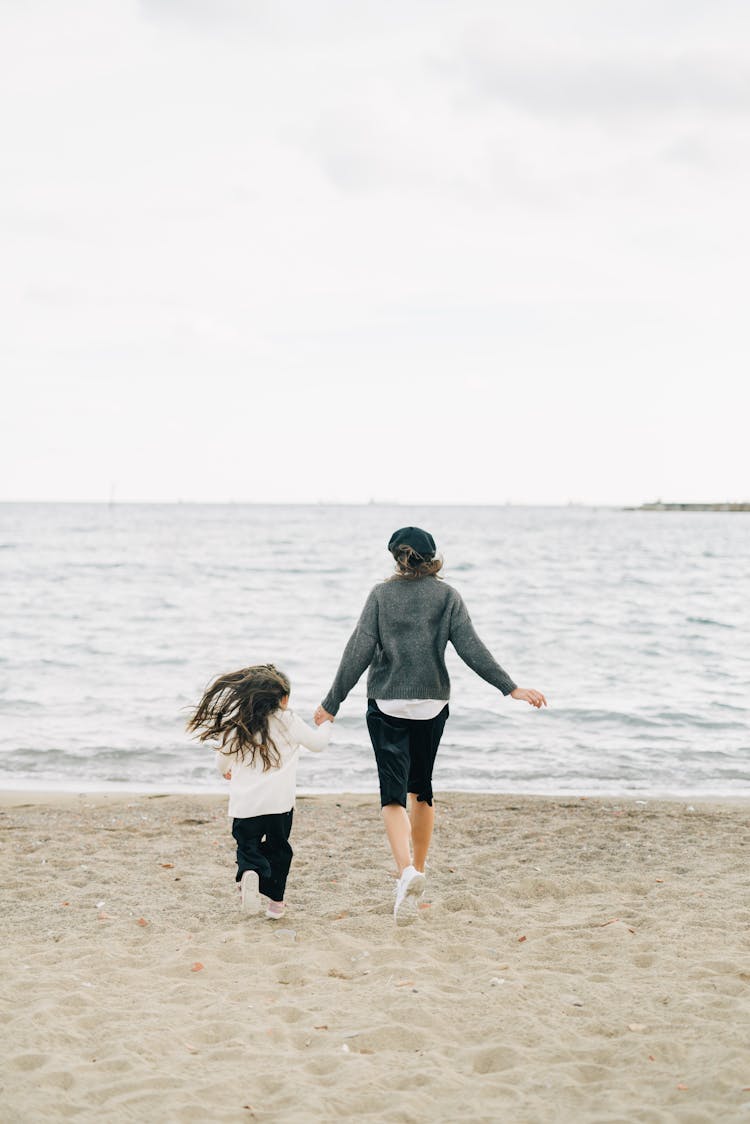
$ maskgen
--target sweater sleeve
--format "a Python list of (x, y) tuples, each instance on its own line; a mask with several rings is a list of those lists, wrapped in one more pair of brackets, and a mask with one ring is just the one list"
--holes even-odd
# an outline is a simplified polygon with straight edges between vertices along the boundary
[(450, 640), (459, 656), (474, 672), (501, 691), (505, 695), (509, 694), (518, 686), (497, 662), (477, 634), (465, 605), (459, 594), (453, 608), (451, 618)]
[(226, 772), (230, 771), (237, 762), (237, 757), (236, 753), (228, 754), (216, 749), (215, 754), (215, 762), (218, 772), (223, 776)]
[(330, 715), (336, 715), (341, 704), (371, 663), (378, 641), (378, 604), (375, 590), (372, 590), (366, 602), (356, 626), (344, 650), (332, 687), (320, 704)]
[(314, 752), (319, 752), (328, 746), (331, 734), (331, 723), (327, 721), (316, 727), (310, 726), (296, 715), (292, 713), (289, 718), (287, 725), (288, 737), (293, 744), (299, 744)]

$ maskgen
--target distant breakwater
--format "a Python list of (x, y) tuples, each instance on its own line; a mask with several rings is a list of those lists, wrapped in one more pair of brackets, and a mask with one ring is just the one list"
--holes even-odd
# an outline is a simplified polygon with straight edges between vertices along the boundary
[(676, 511), (705, 512), (750, 512), (750, 502), (738, 503), (665, 503), (661, 501), (643, 504), (638, 507), (629, 507), (624, 510), (631, 511)]

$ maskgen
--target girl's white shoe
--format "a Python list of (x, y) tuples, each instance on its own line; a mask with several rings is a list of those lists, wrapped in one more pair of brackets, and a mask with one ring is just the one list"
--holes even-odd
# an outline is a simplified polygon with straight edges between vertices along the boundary
[(239, 885), (241, 900), (241, 910), (246, 913), (256, 913), (259, 911), (261, 904), (259, 892), (259, 877), (257, 871), (247, 870), (242, 875)]
[(286, 908), (285, 903), (268, 900), (265, 918), (277, 920), (280, 919), (284, 916)]

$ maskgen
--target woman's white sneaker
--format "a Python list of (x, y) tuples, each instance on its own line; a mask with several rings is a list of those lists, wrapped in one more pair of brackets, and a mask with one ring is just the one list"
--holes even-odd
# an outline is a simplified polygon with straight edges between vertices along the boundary
[(409, 865), (402, 873), (396, 885), (396, 896), (394, 906), (394, 919), (398, 922), (404, 913), (404, 906), (411, 898), (412, 902), (423, 893), (425, 885), (425, 875), (415, 869), (413, 865)]

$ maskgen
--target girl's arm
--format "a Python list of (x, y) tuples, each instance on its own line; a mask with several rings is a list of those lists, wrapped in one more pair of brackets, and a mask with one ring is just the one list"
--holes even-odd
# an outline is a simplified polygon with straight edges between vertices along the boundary
[(294, 713), (287, 712), (287, 736), (293, 744), (301, 744), (313, 752), (319, 752), (328, 746), (332, 727), (330, 722), (326, 722), (315, 728), (309, 726)]
[(227, 754), (217, 750), (215, 753), (215, 764), (220, 774), (226, 779), (230, 779), (232, 768), (236, 763), (236, 753)]

